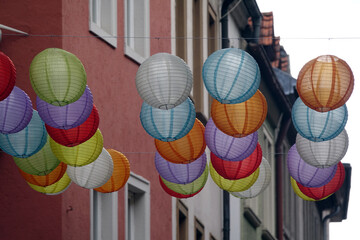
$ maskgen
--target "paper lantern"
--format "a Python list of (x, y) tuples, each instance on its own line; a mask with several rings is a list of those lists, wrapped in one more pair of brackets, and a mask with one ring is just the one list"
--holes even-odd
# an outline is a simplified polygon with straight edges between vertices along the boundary
[(95, 190), (104, 193), (109, 193), (117, 191), (123, 187), (126, 183), (127, 182), (130, 175), (130, 165), (128, 160), (125, 155), (115, 150), (111, 149), (107, 149), (107, 150), (111, 157), (113, 162), (113, 171), (112, 175), (108, 181), (105, 184), (98, 188), (93, 189)]
[(262, 93), (258, 90), (250, 99), (242, 103), (234, 104), (222, 104), (215, 100), (212, 102), (211, 111), (211, 115), (216, 127), (226, 134), (235, 137), (243, 137), (248, 135), (258, 130), (263, 123), (266, 117), (267, 113), (267, 103), (265, 98)]
[(50, 146), (50, 138), (49, 136), (46, 142), (46, 143), (42, 149), (33, 155), (27, 158), (21, 158), (13, 157), (14, 160), (19, 169), (29, 174), (41, 176), (46, 175), (53, 171), (60, 163), (60, 162), (53, 153)]
[(103, 148), (101, 153), (97, 159), (93, 162), (87, 165), (79, 167), (68, 166), (67, 173), (73, 182), (80, 186), (84, 188), (90, 189), (97, 188), (102, 186), (111, 178), (113, 171), (113, 161), (110, 154)]
[(302, 137), (301, 135), (297, 134), (296, 141), (296, 145), (297, 151), (302, 159), (307, 163), (318, 168), (326, 168), (337, 164), (345, 155), (347, 151), (348, 147), (348, 136), (346, 130), (343, 130), (338, 136), (330, 140), (321, 142), (314, 142)]
[(203, 66), (202, 75), (205, 86), (210, 95), (218, 101), (224, 104), (231, 104), (244, 102), (252, 97), (259, 87), (261, 78), (258, 65), (254, 58), (246, 52), (240, 49), (234, 48), (228, 48), (219, 50), (211, 54), (206, 60)]
[(287, 164), (290, 175), (298, 182), (307, 187), (319, 187), (324, 185), (328, 183), (334, 176), (337, 170), (337, 165), (332, 166), (327, 168), (318, 168), (311, 165), (307, 163), (302, 159), (298, 153), (296, 147), (295, 143), (290, 149), (288, 153), (287, 160)]
[(173, 183), (168, 181), (163, 178), (161, 178), (161, 181), (171, 190), (177, 193), (185, 195), (189, 195), (194, 194), (198, 192), (203, 188), (206, 183), (208, 178), (208, 174), (209, 170), (208, 169), (208, 165), (206, 165), (205, 169), (199, 178), (195, 179), (193, 182), (186, 184), (181, 184)]
[(301, 192), (307, 196), (314, 199), (315, 200), (320, 200), (325, 198), (329, 196), (339, 190), (343, 183), (345, 178), (345, 171), (342, 163), (340, 161), (337, 165), (337, 169), (336, 173), (330, 182), (320, 187), (306, 187), (297, 182), (297, 184)]
[(0, 52), (0, 101), (1, 101), (8, 97), (15, 85), (16, 75), (16, 69), (11, 59), (2, 52)]
[(136, 74), (136, 88), (141, 98), (149, 105), (155, 108), (164, 109), (170, 109), (176, 107), (186, 100), (190, 93), (193, 83), (193, 79), (191, 71), (185, 62), (179, 57), (166, 53), (157, 53), (145, 60), (140, 66)]
[(307, 107), (299, 97), (295, 102), (292, 108), (292, 121), (294, 126), (299, 134), (305, 138), (316, 142), (329, 140), (337, 136), (344, 128), (347, 122), (348, 117), (348, 113), (346, 105), (344, 105), (334, 110), (326, 112), (319, 112)]
[(159, 177), (159, 181), (161, 186), (166, 193), (173, 197), (184, 199), (185, 198), (189, 198), (194, 196), (198, 194), (203, 188), (202, 188), (198, 191), (192, 194), (188, 194), (188, 195), (178, 193), (170, 189), (165, 185), (160, 176)]
[(303, 199), (303, 200), (310, 201), (315, 201), (315, 199), (309, 197), (302, 193), (297, 184), (295, 180), (291, 177), (290, 176), (291, 180), (291, 184), (294, 191), (296, 195)]
[(256, 132), (253, 133), (244, 137), (238, 138), (233, 137), (224, 133), (218, 129), (211, 118), (210, 118), (206, 125), (205, 132), (205, 137), (206, 143), (211, 152), (221, 159), (229, 161), (237, 161), (245, 159), (253, 153), (257, 145), (258, 139), (258, 133)]
[(354, 87), (354, 77), (350, 68), (346, 62), (336, 56), (330, 55), (322, 55), (306, 63), (300, 71), (297, 81), (297, 90), (300, 97), (307, 106), (319, 112), (324, 112), (335, 109), (345, 104), (352, 92)]
[(223, 160), (216, 156), (215, 154), (211, 153), (211, 162), (213, 167), (219, 175), (226, 179), (235, 180), (247, 177), (257, 170), (261, 163), (262, 159), (262, 151), (259, 143), (253, 153), (248, 157), (240, 161), (231, 161)]
[(68, 129), (76, 127), (86, 121), (90, 114), (93, 108), (93, 98), (89, 88), (87, 86), (85, 90), (80, 98), (76, 101), (67, 105), (63, 106), (55, 106), (44, 101), (37, 97), (36, 102), (38, 111), (40, 116), (45, 123), (50, 126), (55, 128), (64, 129)]
[(269, 184), (271, 179), (271, 167), (267, 160), (263, 157), (261, 163), (259, 167), (259, 175), (257, 179), (253, 185), (248, 189), (244, 191), (240, 192), (231, 192), (232, 195), (239, 198), (253, 198), (257, 196), (265, 190)]
[(188, 134), (183, 137), (179, 139), (174, 141), (168, 142), (161, 141), (157, 139), (154, 139), (156, 148), (159, 154), (165, 159), (171, 162), (176, 163), (189, 163), (199, 158), (204, 152), (206, 148), (206, 142), (205, 144), (204, 134), (205, 128), (201, 122), (196, 118), (193, 127)]
[(195, 109), (194, 105), (189, 98), (181, 104), (174, 108), (168, 110), (164, 110), (152, 107), (145, 102), (143, 103), (141, 111), (140, 116), (141, 123), (146, 132), (152, 137), (165, 142), (173, 141), (181, 138), (188, 134), (192, 128), (194, 124), (196, 116)]
[(47, 133), (43, 122), (38, 115), (37, 111), (33, 110), (32, 118), (28, 125), (22, 130), (18, 132), (10, 134), (0, 134), (0, 147), (3, 151), (12, 156), (20, 158), (27, 158), (33, 155), (42, 149), (45, 144), (47, 140)]
[(213, 180), (221, 189), (231, 192), (237, 192), (244, 191), (248, 189), (254, 184), (257, 179), (259, 175), (259, 168), (250, 175), (247, 177), (236, 180), (231, 180), (223, 178), (221, 175), (216, 172), (211, 163), (210, 164), (210, 173)]
[(36, 94), (43, 100), (55, 106), (63, 106), (74, 102), (80, 98), (84, 92), (87, 82), (85, 70), (80, 60), (73, 54), (64, 50), (56, 48), (48, 48), (36, 55), (31, 63), (29, 71), (31, 84)]
[(72, 147), (80, 144), (90, 139), (94, 135), (98, 128), (99, 124), (99, 116), (97, 108), (93, 105), (92, 111), (89, 117), (80, 125), (76, 127), (68, 129), (64, 129), (54, 128), (46, 124), (45, 125), (47, 131), (50, 137), (56, 142), (60, 144), (68, 147)]
[(33, 110), (31, 101), (27, 94), (19, 88), (15, 86), (9, 96), (0, 102), (0, 133), (7, 134), (15, 133), (20, 131), (24, 129), (29, 123), (32, 117)]
[(207, 162), (206, 153), (204, 153), (196, 160), (190, 163), (186, 164), (180, 164), (172, 163), (162, 158), (160, 154), (156, 152), (155, 155), (155, 166), (160, 176), (167, 181), (179, 184), (187, 184), (192, 182), (201, 176), (205, 169)]
[(67, 165), (63, 163), (60, 163), (55, 169), (48, 174), (46, 175), (41, 176), (29, 174), (23, 171), (19, 168), (19, 171), (22, 176), (27, 182), (32, 184), (35, 185), (45, 187), (53, 184), (61, 179), (65, 173), (67, 168)]
[(71, 166), (83, 166), (91, 163), (97, 159), (101, 152), (103, 147), (103, 137), (99, 129), (93, 134), (95, 135), (85, 142), (73, 147), (67, 147), (57, 143), (52, 139), (50, 137), (50, 145), (53, 152), (56, 157), (61, 161)]
[(28, 182), (27, 182), (30, 187), (34, 190), (38, 192), (43, 193), (47, 195), (57, 195), (62, 193), (68, 189), (68, 188), (71, 184), (71, 180), (67, 174), (66, 172), (61, 179), (53, 184), (45, 187), (35, 185)]

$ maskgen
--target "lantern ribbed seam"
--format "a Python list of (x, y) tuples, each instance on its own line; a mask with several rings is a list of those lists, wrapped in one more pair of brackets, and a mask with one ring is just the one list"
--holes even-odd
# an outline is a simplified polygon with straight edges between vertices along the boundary
[[(253, 86), (256, 84), (258, 84), (261, 82), (259, 81), (253, 81), (252, 84), (244, 94), (236, 99), (232, 100), (235, 102), (235, 101), (237, 102), (241, 97), (242, 99), (244, 95), (245, 96), (249, 94), (249, 92), (253, 90)], [(259, 73), (259, 68), (256, 68), (255, 80), (256, 78), (257, 80)], [(248, 97), (247, 98), (248, 101), (252, 96)], [(253, 93), (256, 94), (256, 93), (257, 92)], [(255, 63), (257, 64), (256, 61)], [(244, 102), (247, 100), (243, 101)]]
[[(173, 131), (174, 119), (174, 111), (171, 111), (170, 114), (170, 122), (169, 120), (170, 124), (169, 133), (169, 137), (172, 138), (171, 136), (173, 135)], [(183, 127), (182, 131), (184, 129)], [(176, 136), (173, 137), (176, 138)], [(167, 111), (166, 109), (165, 111)], [(186, 126), (185, 124), (184, 126)]]
[(184, 161), (189, 160), (179, 154), (173, 147), (170, 143), (169, 141), (168, 144), (171, 149), (176, 156), (180, 158)]
[(325, 132), (326, 128), (327, 128), (330, 116), (330, 114), (327, 114), (325, 123), (324, 124), (323, 130), (322, 131), (319, 135), (319, 137), (320, 139)]
[(55, 94), (52, 88), (52, 84), (50, 82), (49, 72), (48, 67), (49, 67), (47, 61), (47, 55), (45, 55), (45, 67), (46, 79), (47, 85), (49, 86), (48, 90), (49, 88), (49, 91), (53, 97), (54, 97), (55, 101), (59, 102), (59, 101), (55, 95)]
[[(244, 105), (245, 111), (244, 118), (245, 116), (242, 132), (241, 130), (241, 135), (245, 135), (244, 134), (246, 131), (248, 126), (249, 118), (248, 114), (249, 110), (248, 108), (248, 104), (245, 100)], [(250, 132), (251, 133), (253, 130), (250, 131)]]
[(330, 54), (332, 69), (332, 79), (331, 84), (330, 95), (326, 104), (327, 107), (331, 102), (333, 98), (334, 94), (334, 89), (336, 85), (335, 78), (336, 80), (337, 67), (336, 69), (335, 63), (334, 56), (331, 56)]
[(5, 125), (7, 117), (8, 107), (10, 100), (10, 99), (6, 101), (5, 110), (4, 118), (2, 126), (2, 129), (5, 129)]
[(222, 60), (227, 53), (230, 49), (230, 48), (226, 50), (225, 50), (220, 57), (215, 68), (214, 75), (214, 89), (217, 95), (217, 99), (218, 98), (220, 102), (221, 100), (220, 96), (218, 90), (218, 89), (216, 85), (217, 81), (216, 82), (218, 72), (219, 66)]
[[(31, 107), (31, 114), (30, 121), (31, 121), (33, 113), (33, 111), (32, 106), (29, 106), (29, 103), (31, 103), (31, 101), (25, 101), (26, 106), (25, 107), (25, 112), (24, 110), (23, 115), (21, 119), (22, 119), (21, 122), (25, 119), (26, 113), (28, 108)], [(28, 98), (28, 97), (25, 92), (23, 92), (24, 94), (25, 99)], [(16, 129), (17, 132), (18, 128), (18, 126)]]
[[(307, 122), (307, 126), (312, 139), (315, 139), (314, 135), (310, 126), (311, 126), (310, 121), (310, 108), (307, 107), (306, 110), (307, 116), (306, 120)], [(293, 114), (294, 115), (295, 115), (294, 111)], [(295, 120), (295, 117), (294, 118)]]
[[(67, 86), (66, 91), (64, 95), (64, 99), (66, 99), (70, 89), (71, 79), (71, 70), (68, 60), (67, 56), (64, 56), (66, 55), (62, 53), (63, 56), (67, 67), (67, 73), (68, 77), (67, 79), (68, 83), (67, 81)], [(61, 100), (62, 102), (64, 101), (62, 100)], [(66, 103), (68, 103), (67, 101)]]
[(227, 121), (229, 126), (232, 130), (232, 131), (237, 132), (238, 132), (236, 128), (235, 130), (235, 128), (231, 121), (230, 122), (230, 118), (227, 110), (227, 106), (228, 105), (224, 104), (224, 110)]
[[(151, 106), (150, 108), (150, 114), (149, 112), (151, 122), (153, 126), (155, 131), (156, 131), (157, 135), (161, 137), (161, 139), (165, 139), (164, 138), (160, 132), (159, 131), (156, 125), (154, 120), (153, 113), (152, 114), (153, 110)], [(147, 129), (145, 129), (148, 134), (151, 135), (150, 132), (147, 131)]]
[[(240, 74), (241, 71), (243, 66), (244, 60), (244, 55), (246, 54), (242, 53), (241, 56), (240, 64), (239, 66), (236, 74), (233, 81), (232, 80), (232, 84), (228, 92), (225, 97), (225, 99), (229, 96), (235, 85), (237, 79)], [(225, 80), (224, 83), (225, 85)]]

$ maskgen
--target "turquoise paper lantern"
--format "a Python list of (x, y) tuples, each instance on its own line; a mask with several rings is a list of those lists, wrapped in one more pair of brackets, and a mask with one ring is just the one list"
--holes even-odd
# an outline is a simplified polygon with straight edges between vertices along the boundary
[(174, 141), (183, 137), (191, 130), (194, 124), (196, 116), (195, 108), (193, 104), (189, 98), (185, 101), (179, 105), (174, 108), (168, 110), (164, 110), (152, 107), (144, 102), (140, 114), (140, 119), (143, 127), (148, 134), (154, 138), (166, 142)]
[(258, 65), (254, 58), (246, 52), (240, 49), (234, 48), (228, 48), (226, 49), (222, 49), (215, 52), (208, 57), (203, 66), (202, 75), (205, 86), (211, 96), (223, 104), (231, 104), (244, 102), (252, 97), (259, 88), (261, 77)]

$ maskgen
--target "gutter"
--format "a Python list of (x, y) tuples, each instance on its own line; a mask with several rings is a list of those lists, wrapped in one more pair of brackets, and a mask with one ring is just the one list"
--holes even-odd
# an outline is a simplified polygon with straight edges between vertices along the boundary
[(342, 208), (338, 205), (337, 204), (335, 211), (324, 217), (323, 221), (322, 219), (323, 233), (323, 238), (324, 240), (328, 240), (329, 239), (328, 232), (328, 220), (339, 213), (341, 209)]

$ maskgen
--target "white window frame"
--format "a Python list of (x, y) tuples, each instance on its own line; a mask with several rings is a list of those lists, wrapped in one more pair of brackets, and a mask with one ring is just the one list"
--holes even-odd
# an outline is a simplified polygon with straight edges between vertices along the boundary
[(141, 176), (138, 175), (131, 172), (128, 180), (125, 186), (125, 239), (128, 240), (132, 240), (130, 239), (129, 239), (129, 235), (128, 228), (129, 230), (128, 221), (128, 215), (130, 214), (128, 211), (128, 195), (129, 191), (134, 193), (137, 194), (142, 194), (142, 197), (144, 201), (144, 210), (142, 213), (144, 217), (144, 220), (142, 228), (144, 232), (144, 238), (141, 240), (150, 240), (150, 182), (146, 179)]
[[(144, 5), (144, 21), (145, 27), (144, 25), (145, 31), (144, 36), (134, 36), (134, 26), (133, 21), (129, 23), (128, 18), (128, 13), (127, 9), (130, 8), (133, 12), (133, 8), (134, 0), (124, 0), (124, 30), (125, 34), (124, 45), (124, 49), (125, 55), (140, 64), (147, 58), (150, 56), (150, 9), (149, 0), (142, 0)], [(145, 56), (143, 56), (134, 49), (134, 41), (135, 37), (140, 37), (144, 39)], [(127, 6), (129, 2), (130, 6)], [(130, 41), (130, 44), (127, 42)], [(132, 20), (134, 19), (129, 19)]]
[[(109, 33), (104, 30), (99, 26), (101, 26), (100, 21), (101, 21), (100, 12), (100, 4), (101, 0), (89, 0), (89, 27), (90, 31), (115, 48), (117, 47), (117, 0), (111, 0), (112, 27), (112, 33)], [(97, 7), (98, 10), (95, 22), (92, 21), (93, 17), (93, 3), (95, 3)]]

